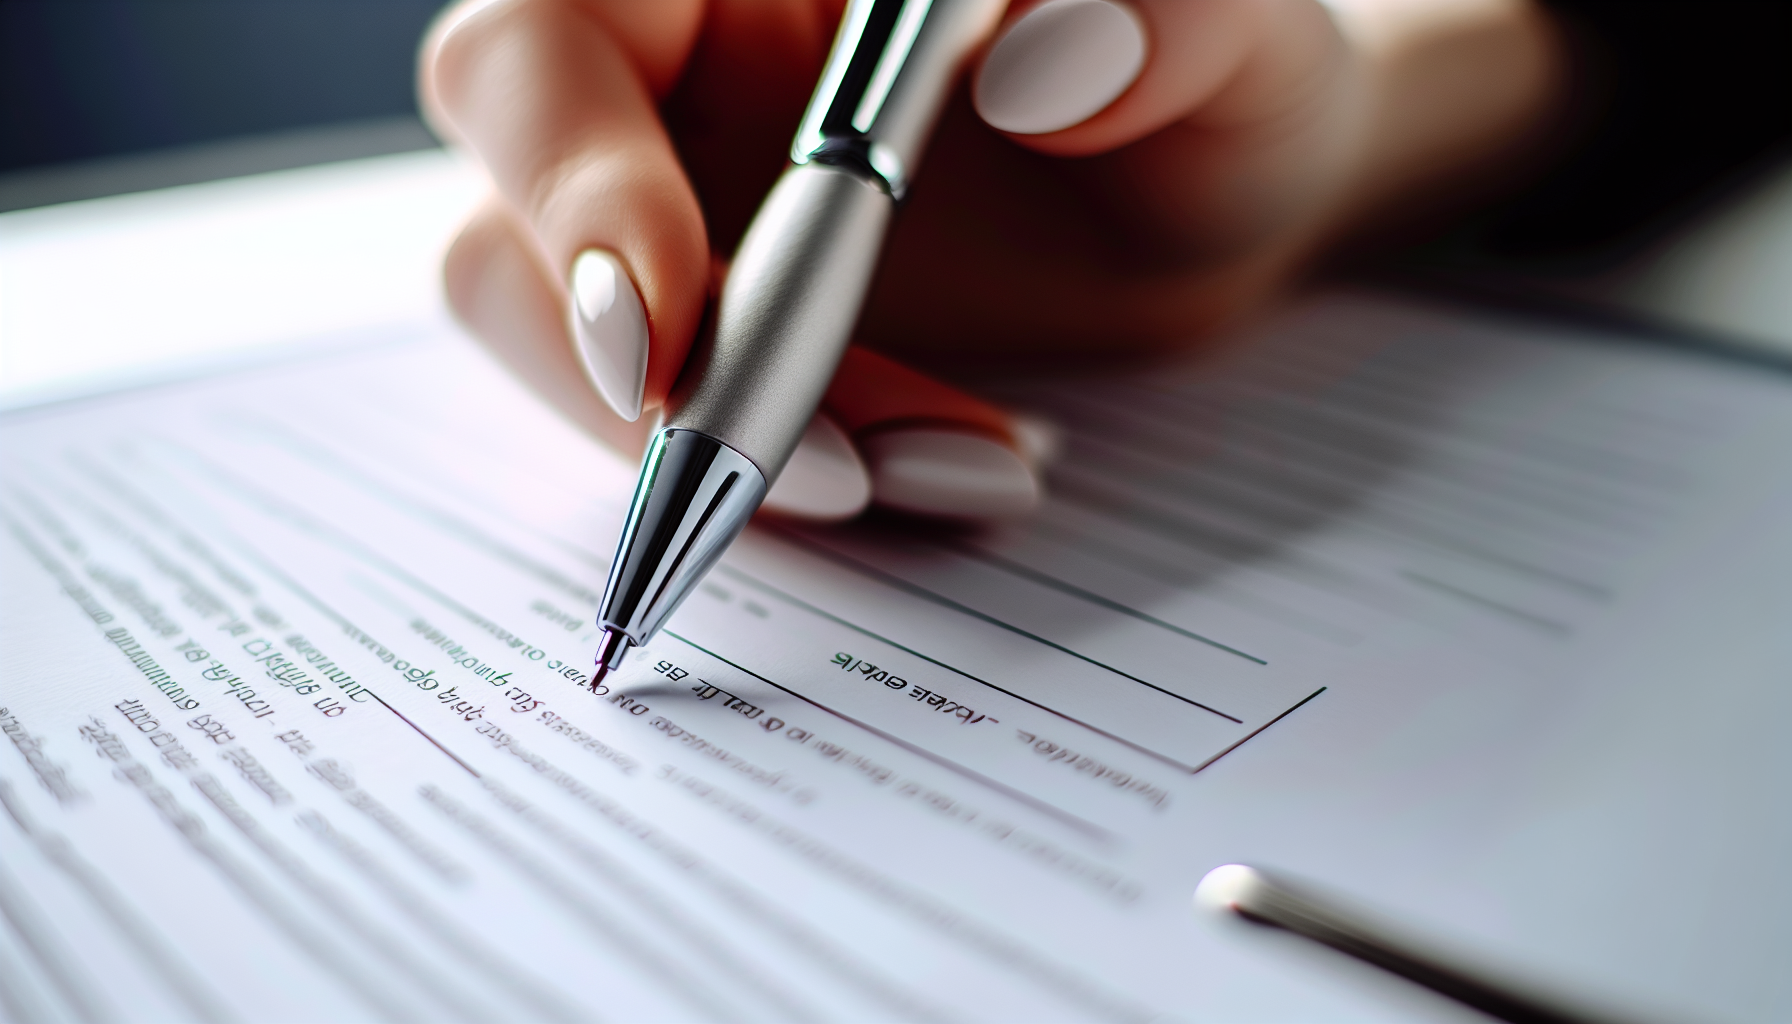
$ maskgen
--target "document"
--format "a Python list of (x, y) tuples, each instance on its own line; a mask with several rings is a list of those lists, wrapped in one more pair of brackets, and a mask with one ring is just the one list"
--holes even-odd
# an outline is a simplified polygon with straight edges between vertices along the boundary
[[(1335, 293), (1291, 308), (1218, 357), (1067, 381), (1002, 383), (995, 397), (1063, 424), (1066, 444), (1038, 516), (979, 529), (884, 519), (821, 529), (761, 517), (653, 642), (592, 691), (593, 617), (636, 468), (557, 419), (463, 337), (421, 327), (347, 353), (17, 411), (0, 418), (0, 731), (0, 1008), (9, 1020), (424, 1021), (1435, 1019), (1440, 1005), (1373, 987), (1360, 972), (1221, 930), (1189, 909), (1191, 889), (1208, 869), (1235, 859), (1314, 876), (1522, 964), (1724, 1018), (1792, 1007), (1778, 959), (1786, 945), (1788, 592), (1792, 553), (1792, 379), (1775, 370), (1575, 329), (1367, 294)], [(1754, 893), (1746, 907), (1691, 895), (1663, 910), (1646, 897), (1676, 863)], [(1661, 948), (1664, 934), (1714, 935), (1703, 954)]]

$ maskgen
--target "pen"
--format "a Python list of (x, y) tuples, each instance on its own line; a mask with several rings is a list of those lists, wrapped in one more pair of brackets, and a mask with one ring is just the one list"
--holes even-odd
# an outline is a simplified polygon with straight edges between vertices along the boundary
[(1204, 876), (1194, 894), (1196, 907), (1234, 915), (1250, 923), (1285, 930), (1373, 965), (1496, 1018), (1514, 1024), (1611, 1024), (1613, 1019), (1563, 1004), (1537, 990), (1454, 963), (1414, 940), (1393, 935), (1382, 926), (1334, 900), (1257, 869), (1238, 863), (1215, 868)]
[(1004, 0), (851, 0), (793, 144), (791, 165), (765, 200), (743, 237), (719, 300), (714, 341), (694, 352), (668, 402), (670, 413), (648, 447), (596, 620), (602, 631), (591, 688), (620, 666), (629, 648), (646, 644), (746, 525), (794, 450), (845, 351), (896, 203), (901, 200), (955, 74), (1000, 15)]

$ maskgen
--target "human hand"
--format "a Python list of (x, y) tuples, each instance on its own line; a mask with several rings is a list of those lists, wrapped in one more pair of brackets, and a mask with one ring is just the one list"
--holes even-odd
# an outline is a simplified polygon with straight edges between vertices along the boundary
[[(908, 511), (970, 518), (1022, 512), (1037, 500), (1042, 438), (1029, 422), (878, 354), (897, 353), (941, 368), (1050, 358), (1108, 361), (1195, 344), (1274, 294), (1321, 245), (1397, 197), (1449, 190), (1520, 138), (1545, 104), (1554, 71), (1552, 34), (1523, 0), (1303, 0), (1053, 0), (1015, 5), (944, 116), (890, 239), (856, 336), (869, 347), (849, 349), (818, 416), (766, 504), (796, 515), (841, 519), (873, 500)], [(489, 169), (496, 189), (451, 248), (445, 271), (455, 313), (522, 377), (577, 423), (620, 450), (638, 453), (685, 360), (735, 244), (778, 173), (841, 14), (840, 0), (474, 0), (445, 13), (426, 42), (422, 65), (424, 103), (440, 132), (469, 146)]]

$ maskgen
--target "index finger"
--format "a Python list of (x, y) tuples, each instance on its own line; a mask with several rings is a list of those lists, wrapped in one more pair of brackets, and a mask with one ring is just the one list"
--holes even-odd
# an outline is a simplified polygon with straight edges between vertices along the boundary
[(704, 9), (698, 0), (660, 0), (647, 4), (611, 0), (508, 0), (445, 16), (425, 48), (424, 86), (437, 112), (486, 164), (499, 191), (530, 228), (544, 261), (564, 290), (579, 254), (594, 248), (610, 254), (634, 286), (645, 315), (649, 344), (643, 400), (648, 408), (663, 401), (684, 361), (702, 314), (709, 276), (709, 248), (701, 208), (657, 112), (657, 99), (672, 88), (696, 38)]

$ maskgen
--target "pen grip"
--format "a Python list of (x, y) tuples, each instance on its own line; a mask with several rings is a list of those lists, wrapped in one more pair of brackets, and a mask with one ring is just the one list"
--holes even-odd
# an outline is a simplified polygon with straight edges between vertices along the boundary
[(812, 162), (789, 168), (768, 196), (744, 237), (721, 295), (713, 341), (694, 352), (674, 392), (667, 426), (697, 431), (722, 442), (752, 461), (762, 471), (768, 487), (777, 477), (812, 417), (847, 345), (869, 283), (893, 209), (890, 196), (852, 171)]

